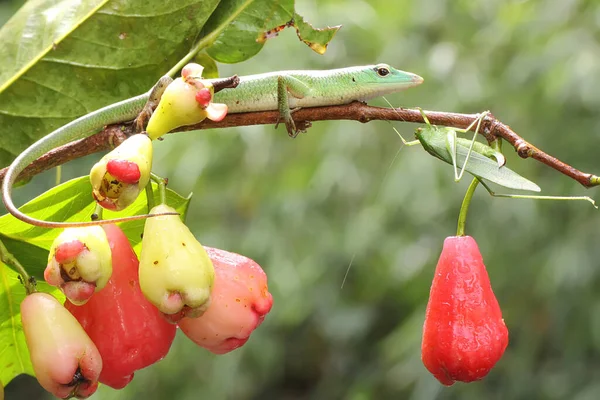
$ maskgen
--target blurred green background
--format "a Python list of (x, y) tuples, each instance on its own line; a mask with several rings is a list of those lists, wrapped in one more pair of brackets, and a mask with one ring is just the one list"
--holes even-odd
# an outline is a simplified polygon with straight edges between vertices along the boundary
[[(225, 356), (213, 356), (179, 334), (166, 360), (138, 373), (129, 387), (118, 392), (103, 386), (93, 400), (114, 399), (411, 399), (600, 399), (600, 214), (587, 203), (494, 199), (479, 189), (472, 205), (466, 231), (478, 241), (511, 336), (506, 354), (484, 381), (444, 388), (423, 367), (420, 360), (421, 331), (430, 284), (444, 238), (454, 234), (459, 206), (470, 179), (454, 184), (451, 168), (416, 147), (403, 148), (393, 126), (409, 139), (417, 125), (397, 123), (317, 122), (308, 133), (290, 141), (282, 127), (251, 127), (170, 135), (156, 147), (155, 172), (170, 178), (170, 187), (184, 194), (195, 192), (187, 222), (202, 243), (245, 254), (264, 266), (275, 301), (272, 312), (243, 348)], [(473, 113), (490, 109), (494, 115), (537, 146), (585, 171), (600, 173), (597, 152), (600, 135), (600, 2), (588, 0), (535, 1), (351, 0), (297, 0), (297, 10), (316, 26), (343, 24), (324, 57), (316, 54), (299, 42), (294, 31), (285, 31), (254, 58), (242, 64), (220, 66), (222, 75), (255, 73), (282, 69), (329, 68), (384, 62), (422, 75), (425, 85), (387, 98), (395, 106), (417, 106), (434, 110)], [(597, 189), (585, 190), (579, 184), (531, 160), (522, 161), (507, 147), (508, 165), (541, 186), (544, 194), (600, 196)], [(45, 399), (32, 378), (22, 377), (7, 386), (7, 399)], [(17, 193), (19, 203), (51, 187), (54, 173), (45, 173)], [(67, 180), (90, 168), (97, 155), (68, 164), (63, 171)], [(6, 21), (22, 1), (0, 1), (0, 24)]]

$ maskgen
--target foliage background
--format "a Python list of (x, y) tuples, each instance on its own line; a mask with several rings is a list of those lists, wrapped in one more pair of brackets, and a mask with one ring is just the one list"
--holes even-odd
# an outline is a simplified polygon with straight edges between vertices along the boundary
[[(317, 122), (309, 133), (291, 141), (283, 131), (270, 126), (188, 133), (170, 136), (156, 148), (155, 172), (171, 177), (170, 186), (181, 193), (195, 192), (187, 221), (202, 243), (249, 255), (266, 269), (275, 303), (272, 312), (244, 348), (225, 356), (214, 356), (198, 348), (180, 334), (166, 360), (142, 372), (121, 392), (102, 387), (93, 399), (299, 399), (597, 399), (600, 393), (600, 305), (598, 212), (585, 203), (541, 202), (490, 198), (483, 190), (476, 194), (467, 229), (477, 239), (511, 334), (510, 344), (503, 359), (483, 382), (444, 388), (421, 366), (419, 346), (424, 312), (433, 271), (444, 237), (454, 234), (458, 209), (469, 179), (455, 185), (451, 169), (415, 147), (403, 149), (392, 125), (410, 138), (415, 125), (397, 123)], [(329, 68), (383, 61), (424, 76), (424, 86), (388, 98), (392, 104), (468, 113), (491, 109), (493, 114), (536, 145), (583, 170), (600, 173), (595, 149), (600, 138), (597, 110), (600, 105), (600, 3), (576, 0), (553, 1), (333, 0), (297, 0), (297, 10), (316, 26), (343, 24), (324, 57), (315, 54), (298, 41), (293, 31), (285, 31), (254, 58), (242, 64), (221, 66), (222, 74), (246, 74), (280, 69)], [(506, 152), (512, 168), (538, 183), (546, 194), (599, 195), (530, 160), (520, 161), (510, 149)], [(7, 400), (49, 398), (33, 386), (35, 380), (24, 377), (7, 386)], [(46, 173), (18, 192), (19, 203), (52, 187), (53, 173)], [(70, 164), (63, 169), (65, 179), (83, 174), (98, 157), (94, 156)], [(4, 22), (22, 1), (0, 1), (0, 23)]]

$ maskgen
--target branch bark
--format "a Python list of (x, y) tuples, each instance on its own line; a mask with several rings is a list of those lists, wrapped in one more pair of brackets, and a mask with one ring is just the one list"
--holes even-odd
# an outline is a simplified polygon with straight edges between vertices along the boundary
[[(372, 107), (358, 101), (347, 105), (306, 108), (296, 111), (293, 116), (297, 126), (308, 128), (313, 121), (336, 120), (352, 120), (364, 123), (376, 120), (388, 120), (415, 123), (425, 123), (419, 109), (391, 108)], [(112, 125), (107, 127), (100, 132), (90, 137), (76, 141), (53, 150), (37, 160), (24, 170), (19, 179), (24, 180), (42, 172), (71, 160), (93, 153), (110, 149), (117, 145), (126, 137), (134, 133), (131, 126)], [(501, 138), (511, 144), (521, 158), (532, 158), (575, 180), (587, 188), (600, 185), (600, 177), (592, 174), (583, 172), (546, 153), (528, 142), (503, 123), (499, 121), (490, 114), (483, 120), (480, 132), (488, 141)], [(266, 111), (232, 114), (228, 114), (225, 119), (219, 122), (214, 122), (207, 119), (199, 124), (181, 128), (176, 131), (185, 131), (255, 125), (277, 124), (279, 116), (278, 111)], [(431, 124), (460, 128), (466, 128), (477, 118), (477, 114), (466, 114), (430, 111), (424, 111)], [(0, 170), (0, 183), (3, 178), (7, 168)]]

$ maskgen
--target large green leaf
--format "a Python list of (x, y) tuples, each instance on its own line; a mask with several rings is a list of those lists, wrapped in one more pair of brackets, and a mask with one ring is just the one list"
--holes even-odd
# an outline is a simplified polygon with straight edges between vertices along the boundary
[(189, 51), (190, 45), (218, 3), (218, 0), (181, 0), (176, 3), (154, 0), (74, 1), (30, 0), (0, 31), (0, 109), (0, 124), (5, 132), (0, 138), (0, 165), (6, 165), (29, 144), (58, 127), (77, 117), (106, 105), (144, 92), (167, 70)]
[[(13, 378), (22, 373), (34, 375), (22, 327), (20, 315), (20, 304), (25, 296), (25, 291), (24, 287), (19, 280), (18, 274), (0, 262), (0, 381), (4, 386), (10, 382)], [(59, 291), (43, 282), (38, 282), (37, 290), (50, 293), (62, 301), (64, 297)]]
[[(294, 8), (295, 0), (222, 0), (203, 30), (203, 34), (209, 34), (213, 31), (225, 28), (208, 50), (208, 54), (219, 62), (230, 63), (235, 63), (243, 61), (257, 54), (262, 48), (267, 39), (275, 36), (277, 32), (287, 26), (292, 26), (296, 28), (299, 38), (315, 51), (322, 54), (340, 26), (323, 29), (315, 29), (304, 21), (302, 17), (296, 13)], [(231, 10), (237, 10), (235, 20), (230, 23), (228, 21), (232, 14)]]
[[(95, 202), (91, 195), (91, 185), (87, 176), (68, 181), (35, 198), (19, 209), (25, 213), (39, 219), (57, 221), (87, 221), (95, 209)], [(39, 279), (43, 279), (43, 272), (46, 266), (48, 251), (55, 237), (60, 233), (60, 229), (50, 229), (33, 226), (16, 219), (10, 213), (0, 217), (0, 238), (8, 249), (24, 266), (29, 273)], [(123, 211), (118, 213), (107, 211), (103, 212), (106, 219), (147, 213), (146, 197), (142, 194), (133, 204)], [(139, 253), (139, 249), (144, 221), (140, 220), (119, 224)], [(184, 218), (191, 198), (185, 198), (170, 190), (167, 190), (167, 204), (174, 207)], [(153, 183), (155, 202), (158, 203), (159, 197), (156, 185)]]
[[(0, 31), (0, 126), (4, 127), (0, 139), (0, 167), (5, 166), (30, 144), (60, 126), (82, 115), (106, 105), (145, 92), (192, 49), (201, 50), (203, 46), (213, 46), (209, 49), (212, 57), (223, 62), (239, 62), (254, 56), (262, 47), (265, 40), (258, 40), (274, 28), (292, 21), (295, 14), (293, 0), (183, 0), (176, 2), (167, 2), (160, 0), (30, 0)], [(337, 28), (320, 36), (303, 24), (305, 35), (315, 42), (314, 49), (324, 49)]]

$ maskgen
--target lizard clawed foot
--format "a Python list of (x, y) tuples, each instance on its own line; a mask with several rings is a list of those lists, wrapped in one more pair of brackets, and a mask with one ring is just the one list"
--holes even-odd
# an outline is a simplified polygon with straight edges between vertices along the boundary
[(297, 136), (300, 133), (306, 133), (307, 129), (311, 127), (312, 126), (312, 122), (310, 121), (301, 121), (296, 124), (296, 129), (297, 129), (295, 134), (293, 137)]
[[(303, 130), (297, 129), (294, 121), (291, 117), (288, 119), (284, 118), (284, 123), (289, 136), (294, 139), (300, 132), (304, 132), (306, 130)], [(281, 121), (281, 116), (277, 121), (275, 125), (276, 130), (279, 125)]]
[(149, 101), (138, 115), (134, 121), (134, 124), (136, 133), (143, 132), (146, 125), (153, 112), (153, 108), (154, 104)]
[(152, 88), (147, 101), (143, 108), (134, 121), (134, 125), (137, 133), (143, 132), (149, 120), (152, 115), (154, 110), (156, 109), (165, 90), (174, 80), (170, 77), (166, 75), (159, 79), (159, 80), (153, 88)]
[(297, 126), (291, 115), (294, 112), (300, 109), (300, 107), (291, 110), (287, 110), (279, 116), (275, 127), (276, 129), (283, 118), (288, 134), (291, 138), (295, 138), (300, 133), (305, 133), (308, 128), (312, 125), (310, 121), (300, 121)]
[(299, 133), (306, 133), (307, 129), (313, 125), (310, 121), (301, 121), (296, 124), (295, 124), (293, 120), (292, 121), (291, 126), (286, 123), (286, 127), (288, 132), (288, 135), (292, 138), (296, 138)]

